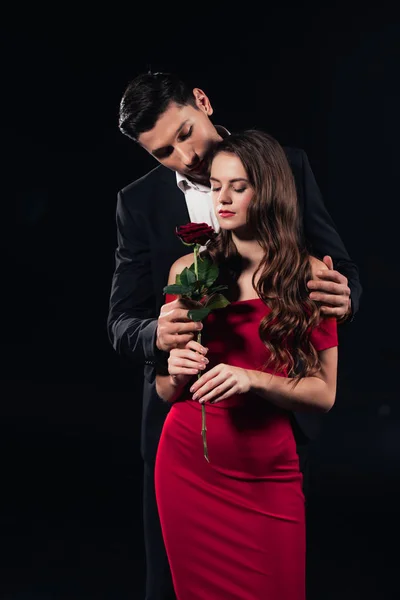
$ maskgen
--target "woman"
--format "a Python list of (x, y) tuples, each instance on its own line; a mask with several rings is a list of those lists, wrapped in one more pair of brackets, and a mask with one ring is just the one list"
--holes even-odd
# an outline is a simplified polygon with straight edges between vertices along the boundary
[[(172, 405), (163, 429), (156, 461), (156, 494), (163, 534), (178, 600), (266, 600), (305, 600), (305, 516), (302, 480), (290, 418), (291, 410), (329, 411), (335, 402), (337, 366), (337, 332), (335, 319), (321, 319), (318, 305), (309, 299), (306, 283), (310, 278), (312, 257), (308, 254), (301, 237), (295, 187), (291, 170), (281, 146), (268, 135), (255, 130), (230, 136), (218, 144), (212, 157), (210, 177), (213, 201), (221, 230), (206, 250), (220, 267), (221, 280), (228, 285), (229, 305), (210, 314), (204, 322), (203, 346), (192, 340), (185, 347), (172, 350), (168, 362), (169, 376), (158, 375), (156, 382), (159, 396)], [(204, 459), (201, 438), (201, 410), (203, 402), (207, 403), (207, 440), (210, 463)], [(194, 261), (192, 253), (178, 260), (171, 268), (169, 283), (174, 283), (176, 274)]]

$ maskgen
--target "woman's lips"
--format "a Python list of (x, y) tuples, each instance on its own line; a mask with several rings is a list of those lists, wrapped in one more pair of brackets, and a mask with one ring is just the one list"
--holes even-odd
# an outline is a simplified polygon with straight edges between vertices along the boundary
[(226, 211), (219, 211), (219, 215), (223, 218), (227, 218), (233, 216), (234, 216), (235, 213), (234, 212)]

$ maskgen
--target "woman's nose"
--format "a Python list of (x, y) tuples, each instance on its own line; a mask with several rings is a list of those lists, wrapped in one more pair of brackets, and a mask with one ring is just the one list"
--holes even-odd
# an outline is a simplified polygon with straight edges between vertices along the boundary
[(232, 201), (230, 197), (229, 190), (226, 188), (221, 188), (220, 193), (218, 197), (218, 201), (221, 203), (226, 204), (231, 204)]

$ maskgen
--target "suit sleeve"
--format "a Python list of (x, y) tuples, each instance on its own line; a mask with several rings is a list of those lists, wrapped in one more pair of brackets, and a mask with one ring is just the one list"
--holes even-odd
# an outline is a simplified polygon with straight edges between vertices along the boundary
[(351, 293), (352, 319), (358, 310), (362, 290), (357, 266), (351, 259), (338, 233), (334, 223), (324, 204), (321, 194), (305, 152), (301, 150), (302, 156), (303, 198), (303, 217), (305, 237), (310, 251), (321, 259), (325, 255), (331, 255), (334, 264), (334, 268), (347, 277)]
[(138, 212), (128, 210), (125, 203), (124, 195), (121, 191), (118, 195), (116, 214), (117, 238), (117, 248), (115, 254), (115, 269), (112, 281), (107, 326), (109, 338), (114, 348), (118, 353), (127, 355), (139, 364), (154, 364), (157, 358), (156, 354), (155, 339), (157, 324), (154, 313), (155, 298), (151, 273), (151, 265), (150, 250), (146, 222), (142, 215)]

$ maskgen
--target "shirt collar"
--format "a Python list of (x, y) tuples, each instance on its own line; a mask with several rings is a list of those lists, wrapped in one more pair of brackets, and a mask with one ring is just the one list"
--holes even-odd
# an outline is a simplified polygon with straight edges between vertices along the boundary
[[(199, 183), (195, 183), (191, 181), (185, 176), (178, 172), (176, 172), (176, 176), (177, 184), (179, 188), (183, 192), (187, 191), (188, 187), (189, 188), (195, 189), (201, 192), (209, 192), (210, 188), (207, 186)], [(216, 124), (215, 128), (219, 134), (223, 137), (230, 135), (230, 132), (224, 127)]]

